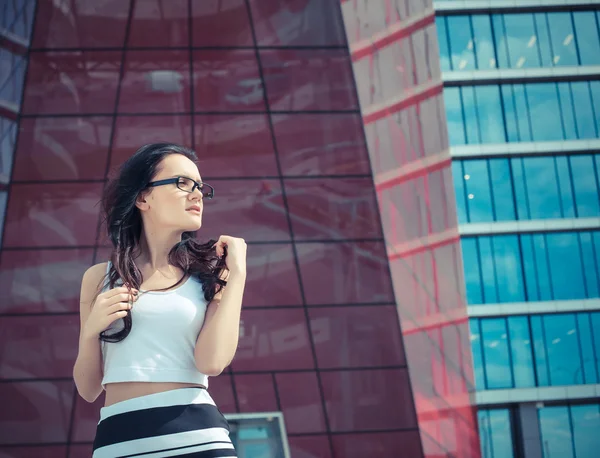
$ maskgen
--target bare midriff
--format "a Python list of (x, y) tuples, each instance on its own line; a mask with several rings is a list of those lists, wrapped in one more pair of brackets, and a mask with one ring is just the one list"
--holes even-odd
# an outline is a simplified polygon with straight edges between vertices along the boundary
[(181, 388), (194, 387), (205, 387), (202, 385), (190, 383), (168, 382), (122, 382), (118, 383), (111, 383), (106, 385), (105, 407), (123, 401), (134, 398)]

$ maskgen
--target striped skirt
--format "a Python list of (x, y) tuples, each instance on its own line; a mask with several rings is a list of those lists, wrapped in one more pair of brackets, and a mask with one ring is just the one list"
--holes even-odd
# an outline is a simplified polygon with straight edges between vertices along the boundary
[(97, 427), (93, 448), (93, 458), (137, 457), (142, 458), (177, 457), (197, 458), (236, 457), (236, 452), (229, 436), (229, 425), (206, 390), (194, 387), (178, 389), (134, 398), (113, 404), (100, 410), (100, 420)]

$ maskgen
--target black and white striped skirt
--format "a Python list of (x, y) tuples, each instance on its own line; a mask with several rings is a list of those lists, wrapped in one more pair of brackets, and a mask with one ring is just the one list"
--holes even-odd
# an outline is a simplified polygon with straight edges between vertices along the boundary
[(195, 458), (236, 457), (236, 452), (229, 436), (229, 425), (205, 389), (193, 387), (179, 389), (133, 398), (102, 408), (93, 447), (93, 458), (137, 457), (142, 458), (182, 457)]

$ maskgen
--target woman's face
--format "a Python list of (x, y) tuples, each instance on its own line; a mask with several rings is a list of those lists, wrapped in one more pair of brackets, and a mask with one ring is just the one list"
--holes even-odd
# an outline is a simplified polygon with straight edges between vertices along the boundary
[[(197, 231), (202, 225), (203, 202), (201, 190), (196, 189), (190, 193), (180, 189), (173, 183), (150, 188), (149, 192), (143, 194), (138, 200), (138, 207), (142, 213), (146, 224), (150, 223), (153, 227), (167, 228), (184, 231)], [(159, 165), (158, 172), (151, 180), (156, 181), (178, 177), (190, 178), (201, 184), (201, 177), (196, 164), (183, 155), (177, 154), (172, 154), (165, 157)]]

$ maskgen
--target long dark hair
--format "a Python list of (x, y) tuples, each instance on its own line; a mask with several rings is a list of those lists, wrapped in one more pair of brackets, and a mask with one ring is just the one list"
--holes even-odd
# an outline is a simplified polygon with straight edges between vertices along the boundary
[[(134, 262), (136, 252), (138, 248), (143, 225), (139, 210), (136, 206), (136, 200), (140, 192), (144, 191), (157, 172), (162, 160), (170, 154), (180, 154), (197, 163), (197, 156), (193, 151), (182, 146), (168, 143), (156, 143), (142, 146), (121, 166), (116, 176), (110, 180), (102, 195), (102, 208), (105, 226), (113, 246), (110, 268), (102, 283), (112, 289), (119, 283), (138, 290), (143, 281), (141, 272)], [(226, 282), (220, 278), (225, 268), (224, 259), (219, 259), (214, 248), (215, 239), (202, 244), (196, 239), (193, 232), (184, 232), (180, 241), (169, 251), (168, 260), (171, 265), (178, 267), (184, 271), (183, 277), (173, 285), (162, 290), (167, 290), (178, 285), (188, 276), (192, 276), (201, 281), (205, 300), (210, 302)], [(118, 342), (126, 338), (131, 331), (132, 323), (131, 310), (123, 320), (124, 327), (116, 332), (109, 334), (107, 329), (100, 334), (100, 339), (107, 342)]]

